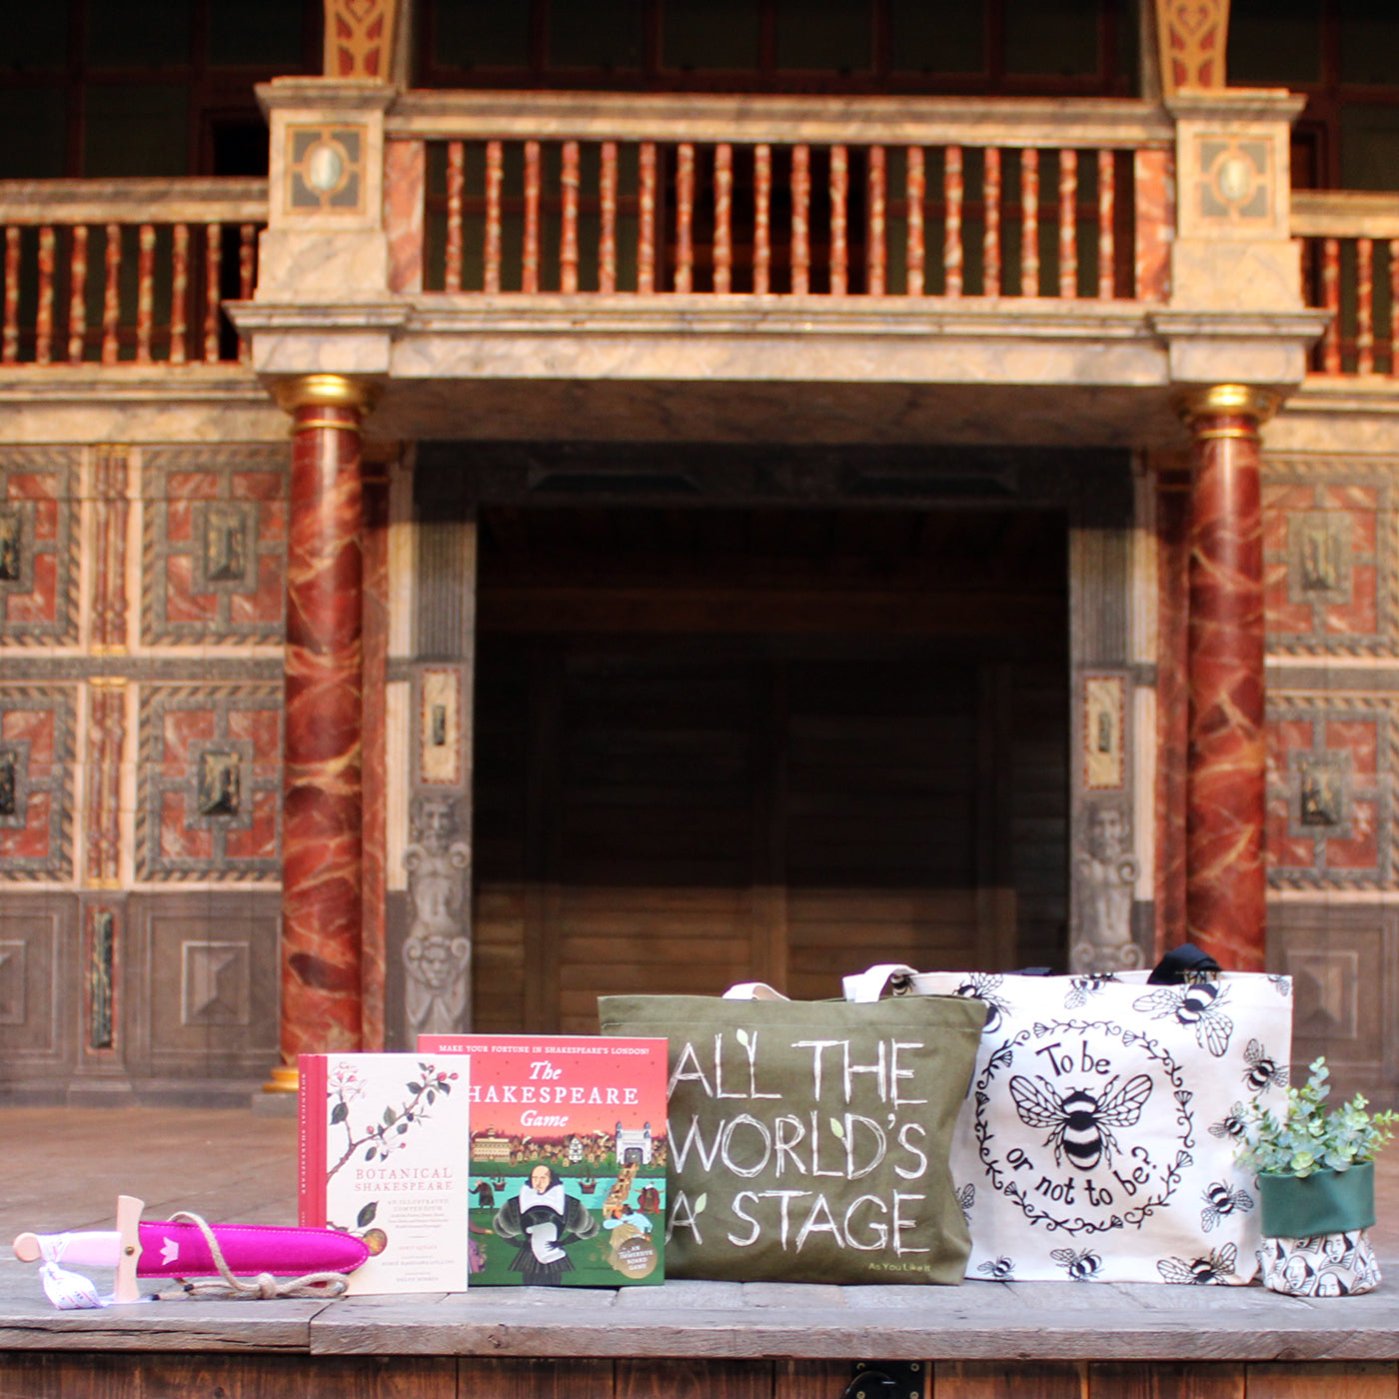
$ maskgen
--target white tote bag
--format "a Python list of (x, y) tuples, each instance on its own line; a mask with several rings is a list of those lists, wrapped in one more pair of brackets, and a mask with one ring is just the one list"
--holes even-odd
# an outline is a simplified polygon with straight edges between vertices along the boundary
[(1234, 1161), (1234, 1146), (1250, 1103), (1282, 1100), (1291, 1049), (1291, 980), (1259, 974), (1194, 975), (1180, 984), (1152, 984), (1150, 971), (1054, 977), (1007, 974), (927, 972), (890, 964), (844, 979), (847, 999), (872, 1000), (886, 993), (978, 996), (990, 1007), (969, 1095), (959, 1116), (951, 1153), (952, 1176), (973, 1237), (967, 1277), (984, 1279), (1243, 1284), (1256, 1276), (1260, 1238), (1255, 1182)]

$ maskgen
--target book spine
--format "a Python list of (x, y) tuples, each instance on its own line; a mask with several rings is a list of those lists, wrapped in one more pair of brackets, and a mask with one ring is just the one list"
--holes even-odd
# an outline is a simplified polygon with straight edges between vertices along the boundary
[(324, 1227), (326, 1223), (327, 1121), (326, 1089), (327, 1063), (325, 1055), (300, 1055), (299, 1060), (299, 1095), (298, 1106), (299, 1128), (298, 1221), (302, 1227)]

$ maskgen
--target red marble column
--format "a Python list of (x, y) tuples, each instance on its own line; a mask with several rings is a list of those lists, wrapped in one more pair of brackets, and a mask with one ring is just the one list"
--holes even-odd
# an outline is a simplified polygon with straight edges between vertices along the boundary
[(296, 1059), (300, 1052), (353, 1051), (361, 1047), (362, 785), (362, 484), (360, 419), (366, 402), (363, 386), (337, 375), (313, 374), (277, 385), (278, 402), (293, 415), (285, 691), (281, 1045), (283, 1065), (274, 1070), (268, 1091), (293, 1091), (297, 1085)]
[(1259, 427), (1272, 405), (1269, 395), (1250, 387), (1223, 385), (1193, 394), (1184, 408), (1195, 441), (1189, 512), (1189, 609), (1188, 642), (1189, 733), (1187, 763), (1186, 906), (1187, 936), (1230, 970), (1261, 970), (1265, 958), (1265, 871), (1263, 855), (1265, 792), (1263, 559)]

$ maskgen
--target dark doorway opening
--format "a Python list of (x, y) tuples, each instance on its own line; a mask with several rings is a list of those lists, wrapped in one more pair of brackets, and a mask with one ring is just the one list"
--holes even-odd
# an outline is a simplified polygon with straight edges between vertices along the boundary
[(479, 521), (474, 849), (475, 1028), (595, 1031), (597, 994), (631, 991), (718, 993), (735, 980), (766, 979), (796, 997), (839, 995), (839, 976), (877, 961), (988, 970), (1062, 959), (1068, 895), (1068, 607), (1066, 518), (1061, 511), (666, 508), (483, 508)]

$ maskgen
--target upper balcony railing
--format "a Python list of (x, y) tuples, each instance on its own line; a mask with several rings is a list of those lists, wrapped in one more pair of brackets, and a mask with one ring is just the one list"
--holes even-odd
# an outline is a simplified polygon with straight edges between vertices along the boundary
[(3, 231), (3, 311), (0, 315), (0, 365), (170, 364), (238, 362), (243, 348), (222, 309), (223, 301), (251, 297), (256, 281), (256, 239), (267, 218), (267, 181), (242, 179), (0, 181), (0, 227)]
[(848, 100), (661, 95), (410, 93), (397, 101), (387, 116), (390, 231), (398, 291), (477, 295), (588, 295), (849, 298), (1052, 298), (1058, 300), (1162, 301), (1166, 293), (1171, 126), (1143, 103), (872, 99)]
[[(886, 99), (408, 92), (386, 114), (384, 225), (390, 242), (390, 293), (508, 303), (608, 296), (618, 302), (739, 304), (1005, 306), (1036, 301), (1041, 310), (1166, 303), (1173, 223), (1173, 124), (1160, 110), (1136, 101)], [(243, 179), (0, 181), (0, 367), (238, 363), (245, 350), (222, 307), (255, 295), (257, 238), (267, 219), (267, 182)], [(1399, 197), (1387, 193), (1294, 192), (1291, 229), (1303, 248), (1303, 301), (1333, 314), (1311, 368), (1324, 376), (1399, 376)]]
[(1313, 356), (1313, 370), (1326, 375), (1399, 375), (1399, 194), (1345, 191), (1299, 191), (1293, 193), (1291, 226), (1302, 245), (1304, 299), (1308, 305), (1331, 311), (1330, 323)]

